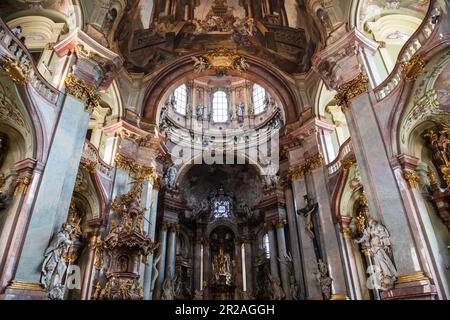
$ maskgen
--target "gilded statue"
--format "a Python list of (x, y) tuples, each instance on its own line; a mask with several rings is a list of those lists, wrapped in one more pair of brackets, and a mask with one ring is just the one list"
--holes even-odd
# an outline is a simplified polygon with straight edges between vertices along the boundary
[(213, 262), (213, 269), (215, 276), (217, 282), (219, 280), (221, 276), (225, 276), (227, 285), (231, 285), (231, 280), (232, 274), (231, 276), (230, 260), (228, 255), (225, 255), (223, 248), (219, 248), (219, 254), (218, 254)]

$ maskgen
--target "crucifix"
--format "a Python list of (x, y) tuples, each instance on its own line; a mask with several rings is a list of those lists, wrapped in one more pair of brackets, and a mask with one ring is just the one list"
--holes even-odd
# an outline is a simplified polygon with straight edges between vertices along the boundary
[(306, 226), (305, 228), (310, 238), (312, 239), (315, 253), (317, 259), (322, 259), (322, 253), (320, 247), (320, 242), (319, 227), (316, 214), (318, 207), (318, 203), (312, 203), (311, 198), (307, 195), (305, 195), (304, 198), (305, 203), (305, 207), (301, 209), (297, 210), (297, 214), (303, 216)]

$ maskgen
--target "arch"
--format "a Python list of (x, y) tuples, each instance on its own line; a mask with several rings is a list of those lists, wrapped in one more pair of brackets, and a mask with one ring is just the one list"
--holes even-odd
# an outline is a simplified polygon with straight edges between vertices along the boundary
[[(200, 73), (194, 73), (192, 57), (199, 54), (192, 54), (181, 58), (167, 66), (151, 79), (151, 83), (147, 88), (141, 113), (144, 119), (149, 122), (155, 124), (159, 122), (159, 117), (162, 106), (169, 96), (177, 86), (184, 82), (209, 75), (214, 75), (214, 71), (208, 71)], [(283, 74), (276, 68), (261, 59), (250, 56), (243, 55), (249, 63), (250, 67), (247, 72), (243, 73), (232, 71), (229, 74), (233, 76), (238, 76), (256, 83), (261, 83), (269, 92), (283, 107), (285, 117), (287, 124), (297, 121), (300, 112), (302, 108), (299, 104), (299, 99), (295, 90), (293, 89), (294, 83), (288, 82), (287, 75)]]
[[(186, 175), (190, 170), (193, 167), (202, 159), (202, 154), (200, 154), (193, 157), (187, 161), (183, 161), (181, 166), (178, 171), (176, 182), (177, 185), (182, 181)], [(265, 175), (265, 169), (256, 161), (247, 156), (243, 157), (241, 156), (243, 155), (237, 155), (238, 159), (239, 159), (244, 162), (248, 162), (251, 166), (255, 168), (257, 173), (260, 177)]]
[(315, 110), (315, 114), (320, 118), (331, 124), (335, 124), (335, 130), (328, 135), (324, 135), (323, 139), (324, 139), (322, 146), (324, 155), (326, 155), (327, 162), (330, 163), (334, 160), (339, 153), (340, 147), (350, 138), (350, 134), (346, 118), (341, 107), (336, 104), (335, 99), (335, 92), (327, 89), (323, 81), (320, 81), (317, 89), (314, 108)]
[(223, 227), (230, 229), (233, 233), (235, 239), (238, 238), (239, 232), (237, 225), (233, 222), (228, 220), (215, 220), (211, 222), (210, 222), (207, 227), (205, 233), (206, 240), (210, 238), (212, 233), (218, 228)]

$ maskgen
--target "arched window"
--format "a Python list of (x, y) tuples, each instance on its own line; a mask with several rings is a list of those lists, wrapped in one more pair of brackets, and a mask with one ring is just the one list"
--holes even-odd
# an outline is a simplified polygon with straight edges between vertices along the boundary
[(265, 254), (267, 259), (270, 259), (270, 250), (269, 235), (267, 234), (265, 234), (263, 238), (263, 246)]
[(175, 89), (173, 96), (173, 100), (175, 111), (183, 115), (187, 114), (186, 113), (187, 101), (187, 88), (185, 84), (181, 85)]
[(213, 108), (213, 121), (216, 122), (224, 122), (228, 121), (228, 102), (226, 93), (223, 91), (218, 91), (214, 93), (213, 98), (212, 104)]
[(266, 92), (264, 88), (257, 84), (254, 84), (253, 89), (253, 95), (254, 111), (255, 115), (259, 114), (263, 112), (265, 108)]

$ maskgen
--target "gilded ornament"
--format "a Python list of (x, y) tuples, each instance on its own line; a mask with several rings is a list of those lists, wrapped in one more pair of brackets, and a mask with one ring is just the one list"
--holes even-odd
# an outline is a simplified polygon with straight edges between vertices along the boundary
[(351, 105), (351, 100), (356, 97), (368, 91), (368, 77), (364, 73), (360, 73), (357, 77), (344, 84), (339, 87), (338, 93), (335, 97), (337, 104), (342, 107), (342, 110), (345, 111), (349, 109)]
[(412, 189), (418, 188), (420, 184), (420, 178), (417, 172), (410, 170), (406, 170), (403, 172), (403, 176), (407, 183), (409, 188)]
[(93, 300), (97, 300), (99, 299), (101, 294), (102, 288), (100, 284), (100, 282), (99, 283), (98, 281), (94, 287), (95, 289), (93, 294), (91, 298)]
[(355, 163), (355, 161), (350, 159), (347, 159), (342, 161), (342, 166), (345, 170), (349, 170)]
[(29, 177), (25, 176), (20, 176), (22, 177), (17, 178), (15, 182), (15, 195), (18, 195), (25, 192), (28, 186), (30, 185), (31, 181)]
[(308, 169), (308, 171), (313, 171), (318, 169), (324, 166), (324, 158), (322, 154), (320, 153), (317, 154), (307, 159), (306, 160), (306, 165)]
[(437, 189), (439, 187), (439, 183), (437, 178), (431, 166), (428, 166), (427, 174), (430, 184), (430, 185), (433, 189)]
[(420, 281), (428, 281), (431, 279), (427, 276), (426, 276), (424, 272), (416, 272), (414, 273), (403, 275), (398, 276), (398, 277), (396, 281), (397, 286), (399, 284), (415, 282)]
[(96, 91), (93, 87), (87, 84), (82, 80), (75, 77), (74, 73), (70, 73), (65, 79), (65, 83), (66, 89), (67, 94), (71, 95), (85, 103), (85, 110), (89, 113), (93, 113), (94, 109), (100, 107), (100, 97)]
[(24, 85), (28, 84), (31, 80), (31, 69), (29, 64), (24, 64), (16, 59), (9, 57), (5, 57), (3, 63), (0, 67), (13, 82), (18, 85)]
[(213, 70), (219, 75), (223, 75), (230, 71), (234, 71), (245, 72), (250, 66), (245, 58), (236, 53), (231, 50), (223, 48), (212, 50), (201, 56), (197, 57), (191, 57), (194, 62), (194, 72), (199, 73), (209, 70)]
[(415, 54), (409, 61), (402, 64), (403, 76), (406, 81), (413, 81), (417, 79), (418, 77), (423, 71), (426, 64), (423, 54)]

